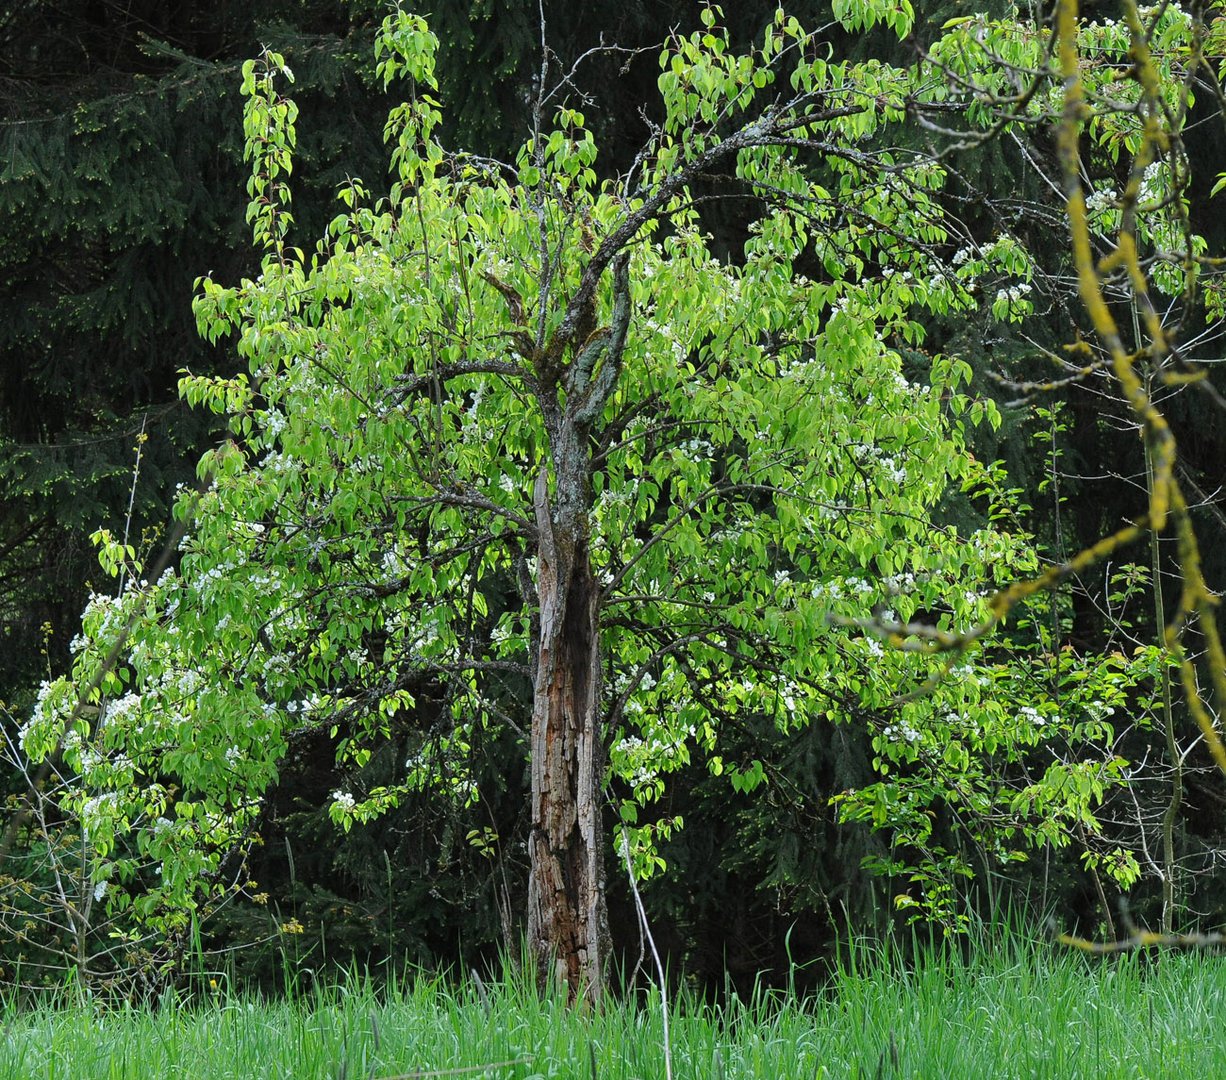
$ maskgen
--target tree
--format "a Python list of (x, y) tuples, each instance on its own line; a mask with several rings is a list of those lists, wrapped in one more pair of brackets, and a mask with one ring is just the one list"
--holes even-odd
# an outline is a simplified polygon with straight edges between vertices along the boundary
[[(437, 140), (433, 39), (420, 18), (389, 16), (377, 50), (382, 78), (410, 77), (412, 96), (388, 117), (395, 181), (389, 199), (369, 205), (358, 181), (340, 188), (345, 206), (310, 257), (288, 243), (296, 108), (274, 86), (285, 65), (275, 53), (244, 66), (251, 225), (263, 257), (261, 277), (230, 288), (203, 278), (196, 319), (210, 340), (233, 334), (249, 371), (230, 378), (186, 375), (183, 396), (229, 417), (232, 438), (201, 460), (202, 490), (184, 495), (177, 513), (191, 524), (178, 568), (146, 583), (128, 547), (102, 534), (103, 565), (132, 582), (116, 597), (92, 600), (70, 678), (45, 685), (22, 742), (36, 760), (60, 748), (80, 781), (62, 803), (81, 820), (108, 903), (178, 927), (202, 895), (226, 890), (287, 740), (305, 728), (330, 727), (343, 760), (362, 763), (379, 737), (409, 727), (420, 741), (398, 785), (336, 792), (332, 813), (341, 825), (373, 816), (416, 787), (477, 799), (464, 760), (485, 727), (505, 722), (521, 732), (531, 780), (527, 930), (542, 973), (595, 1000), (607, 975), (604, 815), (609, 793), (620, 820), (617, 848), (644, 877), (662, 865), (654, 840), (681, 824), (663, 814), (641, 822), (671, 772), (697, 755), (741, 792), (761, 785), (767, 765), (721, 755), (721, 732), (749, 717), (770, 717), (784, 732), (821, 718), (858, 720), (875, 728), (879, 768), (959, 769), (970, 750), (943, 735), (982, 713), (976, 747), (1041, 742), (1042, 717), (1020, 731), (1016, 707), (985, 708), (1005, 681), (995, 674), (942, 680), (937, 646), (982, 622), (993, 587), (1037, 566), (1026, 535), (986, 526), (965, 537), (935, 517), (950, 486), (997, 490), (999, 481), (964, 449), (965, 424), (997, 416), (961, 393), (966, 364), (920, 351), (923, 316), (970, 309), (977, 279), (1027, 273), (1014, 245), (1001, 241), (962, 261), (945, 257), (961, 240), (939, 197), (945, 171), (927, 156), (883, 147), (915, 89), (915, 73), (874, 62), (833, 64), (798, 22), (780, 13), (750, 54), (733, 54), (711, 8), (697, 34), (672, 39), (660, 60), (664, 120), (627, 176), (598, 182), (593, 138), (565, 95), (574, 73), (538, 93), (535, 128), (513, 164), (444, 149)], [(1042, 814), (1082, 824), (1119, 762), (1053, 767)], [(752, 208), (745, 248), (733, 262), (715, 259), (702, 227), (703, 202), (731, 197)], [(907, 14), (866, 4), (843, 12), (849, 26), (909, 27)], [(888, 652), (863, 629), (893, 628), (903, 648)], [(1027, 308), (1003, 287), (995, 305), (1006, 319)]]

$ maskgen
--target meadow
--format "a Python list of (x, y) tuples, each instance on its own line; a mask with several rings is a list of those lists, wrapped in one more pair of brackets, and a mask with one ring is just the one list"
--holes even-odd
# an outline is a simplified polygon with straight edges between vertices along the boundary
[[(678, 1078), (769, 1080), (830, 1077), (999, 1078), (1162, 1078), (1226, 1076), (1226, 1046), (1219, 1036), (1226, 1011), (1226, 974), (1221, 957), (1205, 952), (1088, 957), (1039, 942), (984, 948), (964, 957), (951, 950), (930, 951), (915, 964), (902, 964), (878, 947), (847, 947), (824, 991), (806, 997), (767, 991), (705, 1005), (684, 994), (671, 1007), (671, 1074)], [(666, 1077), (662, 1016), (657, 992), (613, 1002), (598, 1014), (580, 1012), (512, 977), (490, 983), (422, 975), (380, 986), (368, 979), (352, 977), (277, 1001), (209, 985), (198, 995), (168, 994), (144, 1005), (110, 1005), (81, 999), (8, 1007), (0, 1056), (0, 1078), (110, 1080), (151, 1078), (378, 1080), (449, 1076), (509, 1080), (576, 1077), (585, 1080), (654, 1080)]]

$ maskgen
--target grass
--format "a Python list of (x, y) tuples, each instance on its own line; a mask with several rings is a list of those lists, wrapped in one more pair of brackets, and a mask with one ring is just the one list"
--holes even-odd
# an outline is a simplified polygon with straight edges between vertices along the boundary
[[(854, 949), (822, 996), (805, 1002), (767, 993), (713, 1007), (683, 1002), (673, 1018), (673, 1075), (682, 1078), (768, 1080), (817, 1077), (1026, 1078), (1204, 1077), (1226, 1075), (1226, 1047), (1219, 1035), (1226, 1011), (1226, 970), (1221, 959), (1204, 953), (1129, 956), (1092, 960), (1040, 945), (991, 948), (965, 960), (945, 953), (907, 969), (877, 949)], [(353, 1080), (424, 1075), (494, 1078), (576, 1077), (582, 1080), (653, 1080), (664, 1075), (660, 1013), (650, 1000), (611, 1007), (598, 1016), (583, 1015), (510, 979), (487, 988), (422, 976), (406, 986), (377, 989), (363, 979), (350, 979), (291, 1001), (270, 1002), (223, 993), (193, 1003), (170, 998), (146, 1007), (109, 1008), (89, 1003), (8, 1010), (0, 1058), (0, 1078), (209, 1078), (321, 1078)]]

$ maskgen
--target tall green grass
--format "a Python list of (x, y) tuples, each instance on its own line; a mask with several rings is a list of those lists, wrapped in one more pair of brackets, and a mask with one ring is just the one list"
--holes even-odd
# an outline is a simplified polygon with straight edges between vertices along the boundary
[[(1092, 960), (1043, 945), (985, 947), (966, 958), (942, 949), (906, 966), (878, 947), (848, 949), (824, 993), (806, 1001), (768, 992), (707, 1007), (682, 998), (673, 1016), (673, 1075), (680, 1078), (743, 1078), (886, 1077), (947, 1078), (1202, 1078), (1225, 1076), (1226, 962), (1207, 954), (1132, 955)], [(86, 1002), (7, 1009), (0, 1061), (2, 1078), (236, 1078), (329, 1078), (353, 1080), (428, 1074), (491, 1078), (570, 1077), (604, 1080), (663, 1078), (662, 1027), (656, 998), (612, 1005), (598, 1015), (581, 1014), (511, 978), (487, 987), (470, 981), (457, 986), (426, 976), (380, 989), (356, 977), (293, 999), (271, 1002), (222, 991), (191, 1000), (168, 996), (143, 1008)]]

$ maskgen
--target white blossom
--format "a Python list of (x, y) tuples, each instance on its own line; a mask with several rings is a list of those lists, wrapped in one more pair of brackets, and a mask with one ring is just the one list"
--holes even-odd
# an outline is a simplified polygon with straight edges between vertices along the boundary
[(999, 289), (996, 294), (996, 300), (1010, 303), (1014, 303), (1019, 301), (1032, 291), (1032, 286), (1026, 282), (1020, 282), (1009, 287)]
[(1039, 713), (1037, 709), (1031, 706), (1022, 706), (1019, 711), (1019, 718), (1030, 723), (1036, 727), (1043, 727), (1046, 723), (1045, 718)]

